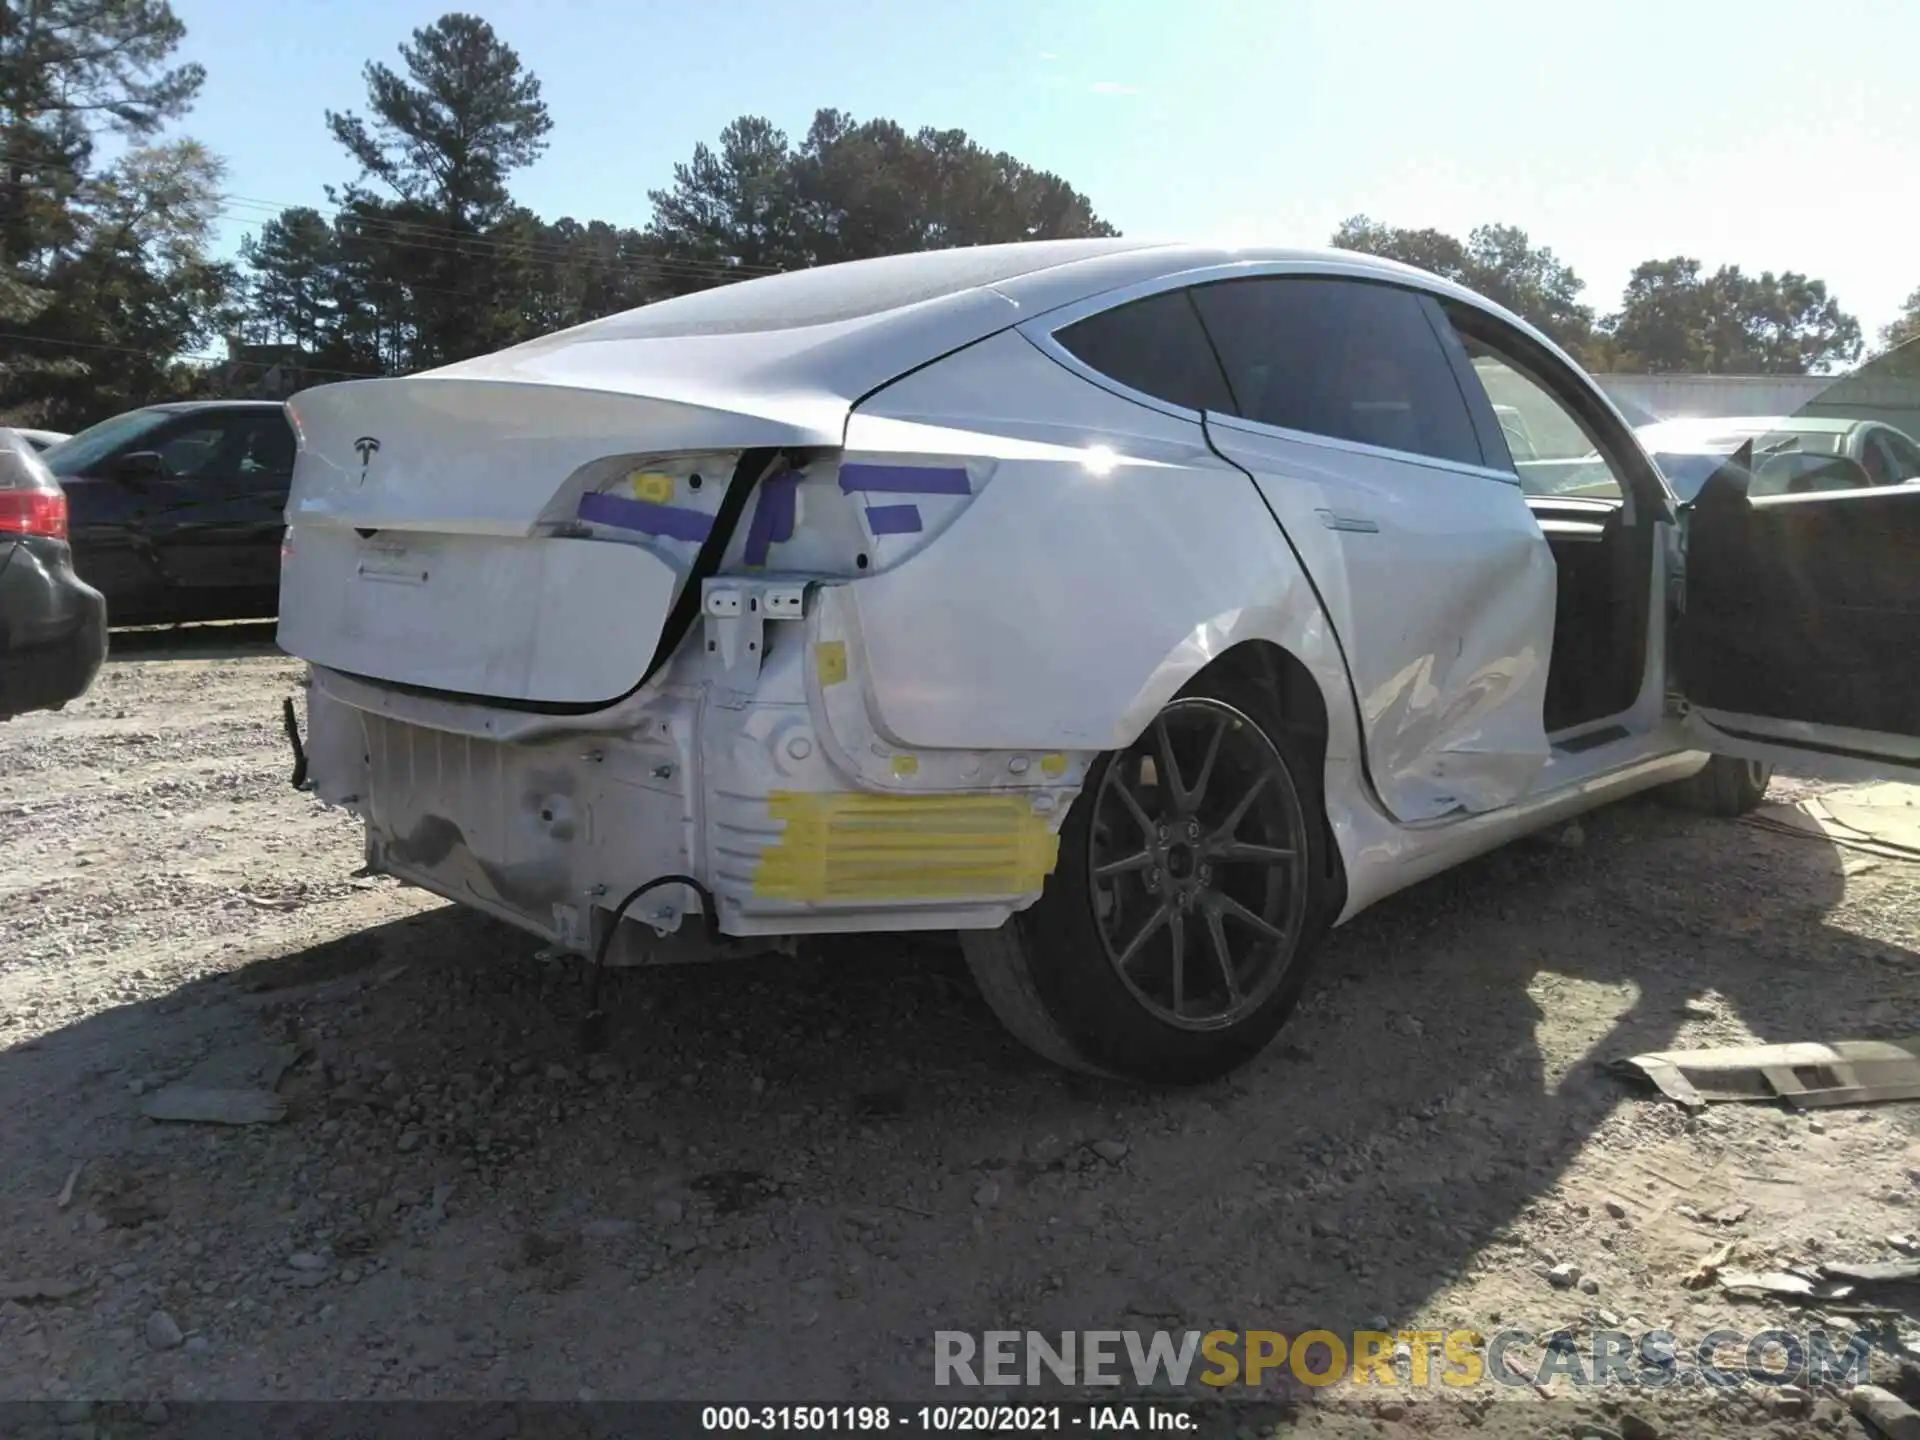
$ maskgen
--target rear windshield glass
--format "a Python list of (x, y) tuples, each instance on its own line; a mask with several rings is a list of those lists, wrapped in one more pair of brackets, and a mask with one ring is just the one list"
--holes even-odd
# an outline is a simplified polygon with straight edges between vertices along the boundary
[(1141, 247), (1138, 241), (1101, 239), (1010, 244), (915, 253), (813, 268), (729, 284), (645, 306), (579, 328), (572, 337), (600, 340), (758, 332), (827, 324), (873, 315), (1104, 253)]

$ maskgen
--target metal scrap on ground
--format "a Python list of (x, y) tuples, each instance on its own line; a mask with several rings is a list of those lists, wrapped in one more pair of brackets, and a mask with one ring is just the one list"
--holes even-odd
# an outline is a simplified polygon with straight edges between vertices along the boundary
[(1855, 1387), (1849, 1394), (1849, 1407), (1853, 1414), (1871, 1427), (1874, 1432), (1891, 1440), (1920, 1440), (1920, 1414), (1891, 1392), (1880, 1387), (1864, 1385)]
[(152, 1120), (242, 1125), (277, 1122), (285, 1117), (288, 1102), (272, 1092), (259, 1090), (216, 1089), (185, 1085), (167, 1086), (146, 1098), (142, 1105), (142, 1113)]
[(1621, 1071), (1649, 1079), (1664, 1095), (1691, 1109), (1715, 1102), (1784, 1100), (1797, 1108), (1816, 1108), (1920, 1098), (1920, 1036), (1894, 1041), (1852, 1041), (1749, 1046), (1645, 1053), (1619, 1062)]
[(141, 1104), (142, 1113), (152, 1120), (237, 1125), (276, 1123), (286, 1116), (288, 1103), (274, 1091), (284, 1074), (305, 1053), (298, 1044), (268, 1042), (233, 1046), (199, 1063), (186, 1077), (151, 1094)]
[(1856, 1281), (1865, 1284), (1896, 1284), (1920, 1282), (1920, 1261), (1911, 1260), (1857, 1263), (1839, 1262), (1825, 1262), (1819, 1267), (1822, 1274), (1840, 1280)]
[(1735, 1295), (1764, 1296), (1793, 1303), (1815, 1305), (1844, 1312), (1890, 1314), (1912, 1309), (1920, 1279), (1920, 1261), (1906, 1260), (1883, 1262), (1825, 1262), (1815, 1265), (1791, 1265), (1766, 1271), (1738, 1271), (1722, 1268), (1731, 1254), (1731, 1245), (1716, 1253), (1681, 1283), (1688, 1288), (1700, 1288), (1716, 1278), (1721, 1288)]
[(1811, 797), (1794, 804), (1766, 804), (1742, 819), (1745, 824), (1786, 834), (1826, 841), (1841, 847), (1896, 860), (1920, 861), (1920, 787), (1897, 782), (1862, 786)]
[(1787, 1299), (1821, 1302), (1843, 1300), (1854, 1294), (1852, 1286), (1827, 1279), (1822, 1275), (1805, 1273), (1795, 1270), (1779, 1270), (1760, 1272), (1729, 1271), (1719, 1273), (1720, 1286), (1728, 1291), (1761, 1294)]

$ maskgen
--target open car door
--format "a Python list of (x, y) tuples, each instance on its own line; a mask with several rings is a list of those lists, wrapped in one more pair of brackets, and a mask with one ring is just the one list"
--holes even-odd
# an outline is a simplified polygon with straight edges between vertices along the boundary
[(1775, 487), (1745, 448), (1715, 470), (1682, 515), (1686, 531), (1685, 602), (1673, 630), (1673, 676), (1687, 709), (1685, 723), (1703, 749), (1841, 778), (1920, 775), (1920, 486), (1877, 486), (1838, 473), (1858, 463), (1837, 458)]

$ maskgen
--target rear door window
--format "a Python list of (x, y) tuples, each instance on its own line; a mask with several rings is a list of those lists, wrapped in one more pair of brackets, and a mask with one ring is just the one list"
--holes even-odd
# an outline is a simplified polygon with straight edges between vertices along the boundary
[(1263, 277), (1195, 286), (1192, 296), (1245, 418), (1280, 428), (1458, 463), (1481, 465), (1485, 460), (1450, 358), (1419, 294), (1384, 284), (1317, 277)]
[(1056, 332), (1054, 339), (1091, 369), (1132, 390), (1194, 410), (1233, 413), (1235, 408), (1231, 391), (1187, 289), (1158, 294), (1101, 312)]

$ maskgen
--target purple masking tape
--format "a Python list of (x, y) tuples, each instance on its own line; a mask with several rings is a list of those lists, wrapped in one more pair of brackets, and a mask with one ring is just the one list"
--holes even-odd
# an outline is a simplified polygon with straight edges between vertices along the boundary
[(865, 513), (871, 531), (875, 536), (886, 535), (920, 533), (923, 528), (918, 506), (911, 504), (870, 507)]
[(792, 538), (796, 518), (798, 474), (788, 471), (770, 478), (762, 482), (743, 552), (744, 563), (753, 567), (765, 566), (771, 543), (784, 543)]
[(839, 473), (839, 485), (844, 493), (866, 492), (931, 495), (970, 495), (972, 491), (968, 471), (962, 467), (941, 468), (892, 465), (842, 464)]
[(705, 513), (646, 501), (599, 493), (582, 495), (577, 512), (578, 517), (585, 521), (662, 536), (677, 540), (699, 542), (707, 538), (712, 529), (713, 517)]

